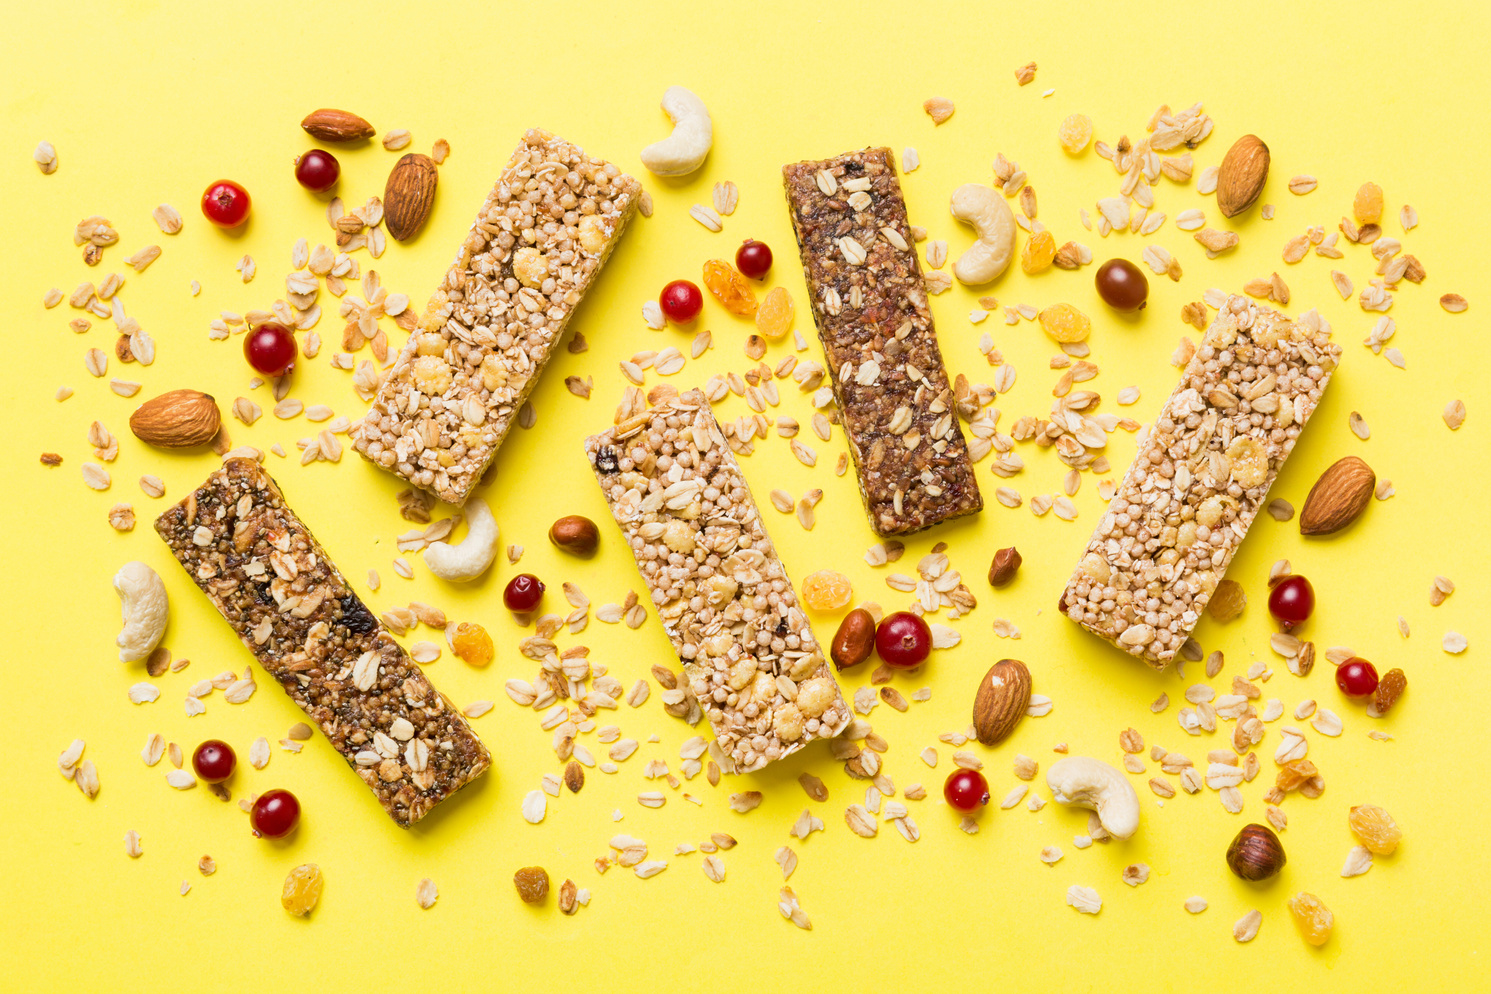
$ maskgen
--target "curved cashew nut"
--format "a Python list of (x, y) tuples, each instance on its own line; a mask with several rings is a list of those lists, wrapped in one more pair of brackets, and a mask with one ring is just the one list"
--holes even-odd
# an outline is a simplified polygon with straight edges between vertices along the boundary
[(1123, 774), (1107, 763), (1088, 757), (1075, 756), (1062, 759), (1050, 766), (1046, 780), (1056, 802), (1089, 808), (1096, 811), (1101, 824), (1115, 839), (1131, 838), (1138, 829), (1140, 810), (1139, 801), (1134, 788)]
[(167, 621), (168, 602), (166, 590), (160, 577), (150, 566), (138, 561), (131, 561), (123, 566), (114, 577), (113, 584), (121, 599), (123, 627), (116, 639), (120, 661), (129, 662), (145, 659), (160, 643)]
[(441, 541), (434, 542), (426, 550), (424, 556), (426, 565), (435, 576), (451, 581), (469, 581), (481, 575), (491, 566), (496, 556), (499, 528), (487, 504), (479, 499), (472, 499), (465, 505), (468, 533), (462, 542), (454, 545)]
[(965, 184), (957, 189), (951, 197), (950, 211), (954, 219), (970, 224), (975, 230), (979, 240), (954, 263), (953, 274), (961, 282), (968, 285), (978, 285), (990, 282), (1004, 272), (1012, 258), (1015, 238), (1015, 223), (1011, 210), (1000, 193), (992, 188), (977, 184)]
[(681, 176), (693, 172), (701, 166), (712, 146), (712, 121), (704, 102), (695, 94), (682, 86), (671, 86), (666, 90), (661, 103), (662, 108), (674, 123), (674, 129), (669, 137), (646, 147), (640, 154), (641, 161), (648, 170), (659, 176)]

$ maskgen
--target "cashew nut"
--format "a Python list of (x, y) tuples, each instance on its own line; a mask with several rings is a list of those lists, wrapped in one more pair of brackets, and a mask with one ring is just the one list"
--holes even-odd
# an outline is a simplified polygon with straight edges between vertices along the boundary
[(648, 170), (659, 176), (681, 176), (693, 172), (701, 166), (712, 146), (712, 120), (703, 102), (696, 94), (681, 86), (671, 86), (665, 92), (660, 106), (674, 123), (674, 129), (668, 138), (648, 146), (640, 154), (641, 161)]
[(1012, 212), (1001, 194), (992, 188), (977, 184), (965, 184), (957, 189), (951, 197), (950, 211), (954, 219), (970, 224), (975, 230), (979, 240), (957, 260), (953, 267), (953, 276), (966, 285), (978, 285), (990, 282), (1004, 272), (1012, 258), (1015, 239), (1015, 224)]
[(1140, 810), (1139, 801), (1134, 788), (1123, 774), (1111, 765), (1090, 757), (1073, 756), (1061, 759), (1049, 767), (1046, 780), (1056, 802), (1089, 808), (1096, 811), (1101, 824), (1115, 839), (1131, 838), (1138, 829)]
[(456, 545), (440, 541), (431, 544), (424, 553), (425, 564), (435, 576), (450, 581), (469, 581), (479, 576), (491, 566), (496, 556), (499, 528), (488, 506), (480, 498), (467, 501), (465, 508), (468, 531), (464, 540)]
[(160, 643), (167, 621), (168, 602), (166, 590), (160, 577), (150, 566), (138, 561), (132, 561), (125, 564), (114, 577), (113, 584), (121, 599), (123, 627), (116, 640), (120, 661), (129, 662), (146, 659)]

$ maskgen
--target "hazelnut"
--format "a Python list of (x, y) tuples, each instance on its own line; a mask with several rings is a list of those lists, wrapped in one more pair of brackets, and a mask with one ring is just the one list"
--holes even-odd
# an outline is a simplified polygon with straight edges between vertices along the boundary
[(599, 534), (597, 526), (592, 520), (580, 515), (569, 515), (556, 520), (551, 527), (548, 537), (553, 544), (562, 550), (575, 555), (588, 556), (596, 551), (599, 541)]
[(1226, 859), (1231, 870), (1242, 879), (1255, 882), (1266, 880), (1278, 874), (1287, 861), (1285, 852), (1277, 835), (1270, 828), (1254, 822), (1245, 826), (1227, 848)]
[(988, 580), (993, 587), (1003, 587), (1012, 581), (1022, 563), (1022, 558), (1015, 547), (1011, 546), (997, 551), (994, 557), (989, 571)]

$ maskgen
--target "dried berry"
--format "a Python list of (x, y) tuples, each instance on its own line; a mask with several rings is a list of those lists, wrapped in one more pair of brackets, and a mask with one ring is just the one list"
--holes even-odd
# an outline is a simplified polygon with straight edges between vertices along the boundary
[(1374, 805), (1360, 805), (1351, 807), (1348, 820), (1351, 830), (1372, 853), (1379, 855), (1389, 855), (1395, 851), (1403, 835), (1392, 817), (1384, 808)]
[(802, 592), (804, 605), (812, 611), (833, 611), (847, 606), (852, 596), (852, 586), (846, 575), (833, 570), (821, 570), (810, 574), (803, 579)]
[(723, 260), (713, 259), (706, 261), (703, 267), (703, 282), (712, 295), (730, 312), (739, 316), (748, 317), (756, 315), (757, 305), (752, 288), (746, 278)]
[(535, 866), (520, 868), (514, 875), (514, 883), (521, 900), (528, 904), (540, 904), (546, 899), (550, 885), (549, 876), (544, 868)]
[(1246, 606), (1246, 595), (1241, 585), (1235, 581), (1224, 578), (1218, 585), (1208, 605), (1208, 611), (1215, 620), (1225, 623), (1239, 616)]
[(1090, 332), (1090, 319), (1071, 304), (1060, 303), (1048, 307), (1039, 313), (1038, 319), (1043, 329), (1051, 338), (1060, 343), (1073, 343), (1085, 340)]
[(287, 912), (300, 917), (306, 916), (317, 906), (323, 890), (324, 880), (322, 872), (317, 864), (303, 864), (292, 869), (285, 879), (281, 899), (282, 905)]
[(1360, 225), (1376, 224), (1381, 218), (1384, 206), (1384, 197), (1382, 189), (1378, 184), (1369, 181), (1361, 186), (1354, 197), (1353, 212)]
[(1064, 151), (1070, 154), (1077, 154), (1082, 152), (1091, 140), (1093, 133), (1093, 125), (1090, 118), (1080, 113), (1075, 113), (1065, 118), (1059, 127), (1058, 136), (1059, 142)]
[(1395, 667), (1382, 676), (1374, 693), (1373, 704), (1378, 715), (1385, 715), (1401, 696), (1406, 688), (1406, 676), (1402, 670)]
[(493, 640), (481, 625), (470, 622), (460, 622), (455, 627), (450, 641), (452, 649), (458, 657), (470, 665), (478, 667), (485, 667), (491, 662), (494, 656)]
[(1033, 234), (1028, 240), (1022, 254), (1021, 265), (1024, 272), (1032, 275), (1042, 272), (1051, 267), (1055, 259), (1056, 245), (1053, 234), (1048, 230), (1042, 230)]
[(1308, 892), (1301, 892), (1289, 900), (1288, 907), (1303, 938), (1312, 946), (1323, 946), (1329, 939), (1332, 931), (1334, 916), (1318, 897)]
[(794, 318), (794, 304), (788, 291), (783, 287), (775, 287), (767, 293), (756, 315), (756, 322), (758, 330), (763, 337), (774, 340), (784, 337), (791, 329)]

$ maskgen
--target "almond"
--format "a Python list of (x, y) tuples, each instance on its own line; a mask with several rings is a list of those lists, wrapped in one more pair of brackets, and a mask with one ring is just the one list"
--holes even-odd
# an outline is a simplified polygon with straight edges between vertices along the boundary
[(1257, 136), (1249, 134), (1238, 139), (1226, 154), (1219, 168), (1216, 192), (1218, 206), (1223, 215), (1230, 218), (1244, 212), (1257, 200), (1266, 182), (1270, 161), (1269, 148)]
[(1341, 530), (1357, 519), (1366, 508), (1373, 495), (1376, 481), (1374, 472), (1362, 459), (1349, 455), (1332, 464), (1320, 477), (1307, 496), (1299, 517), (1300, 532), (1304, 535), (1325, 535)]
[(359, 116), (343, 110), (323, 108), (314, 111), (305, 117), (301, 123), (303, 129), (318, 140), (334, 143), (349, 142), (367, 139), (374, 135), (375, 130), (369, 122)]
[(165, 393), (144, 403), (130, 417), (130, 428), (137, 438), (151, 445), (174, 448), (195, 446), (210, 441), (219, 431), (221, 419), (213, 396), (194, 390), (180, 389)]
[(411, 152), (399, 159), (390, 174), (386, 185), (384, 199), (384, 217), (389, 234), (398, 241), (405, 241), (414, 236), (424, 225), (431, 211), (438, 178), (438, 168), (429, 156)]
[(1009, 735), (1028, 707), (1031, 693), (1031, 676), (1025, 664), (1019, 660), (1003, 659), (996, 663), (984, 677), (978, 688), (973, 710), (973, 725), (978, 741), (986, 745), (997, 744)]

